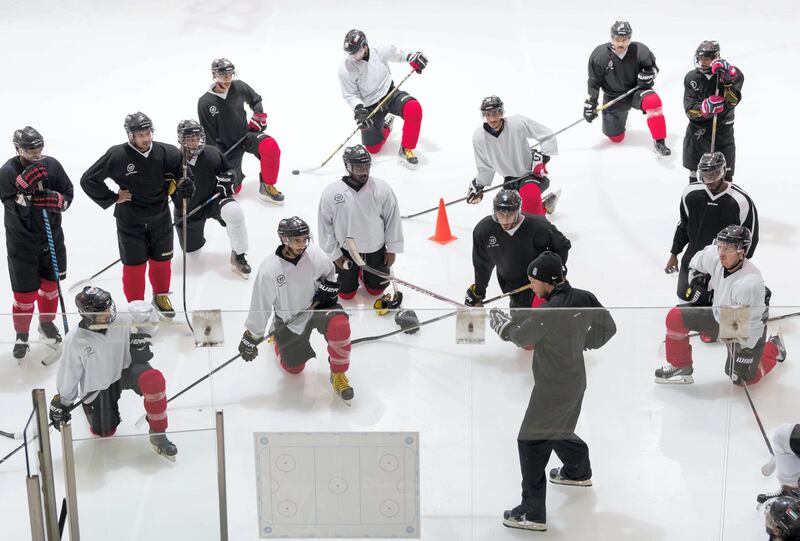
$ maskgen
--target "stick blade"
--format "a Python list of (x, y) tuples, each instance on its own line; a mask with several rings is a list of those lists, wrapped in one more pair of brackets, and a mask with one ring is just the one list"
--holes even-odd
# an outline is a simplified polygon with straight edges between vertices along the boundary
[(362, 255), (358, 252), (358, 248), (355, 241), (352, 237), (348, 237), (345, 242), (345, 246), (350, 254), (350, 256), (355, 262), (358, 266), (362, 266), (366, 265), (365, 260), (360, 256)]
[(767, 463), (761, 467), (761, 472), (764, 477), (768, 477), (772, 475), (775, 471), (776, 467), (776, 463), (774, 457), (771, 457), (768, 463)]
[(89, 283), (91, 279), (90, 278), (86, 278), (75, 282), (68, 288), (68, 292), (73, 292), (82, 286)]

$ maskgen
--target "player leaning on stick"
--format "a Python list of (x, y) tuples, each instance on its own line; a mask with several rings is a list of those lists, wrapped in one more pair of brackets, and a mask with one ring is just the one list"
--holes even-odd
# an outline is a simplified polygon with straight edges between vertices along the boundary
[(334, 392), (345, 401), (352, 400), (354, 392), (345, 373), (349, 369), (350, 349), (350, 326), (348, 317), (338, 302), (338, 286), (333, 263), (321, 249), (310, 243), (310, 231), (306, 222), (295, 216), (280, 221), (278, 228), (280, 243), (275, 252), (264, 259), (259, 267), (253, 288), (250, 309), (239, 348), (242, 358), (251, 362), (258, 354), (257, 347), (265, 334), (270, 315), (275, 313), (272, 325), (274, 332), (274, 348), (282, 369), (291, 374), (299, 374), (304, 370), (306, 362), (316, 355), (309, 342), (311, 332), (316, 329), (326, 339), (330, 372), (330, 379)]
[(354, 119), (361, 129), (362, 143), (371, 154), (378, 153), (390, 135), (394, 116), (400, 116), (404, 121), (399, 160), (400, 164), (413, 169), (420, 163), (414, 152), (419, 138), (422, 115), (422, 108), (418, 101), (406, 92), (399, 89), (370, 120), (366, 119), (388, 93), (394, 91), (394, 84), (388, 62), (407, 62), (419, 75), (429, 62), (423, 53), (400, 49), (394, 45), (370, 45), (363, 31), (353, 29), (346, 33), (343, 49), (347, 55), (339, 69), (339, 80), (343, 97), (354, 113)]
[(4, 220), (9, 273), (13, 295), (12, 312), (16, 338), (12, 353), (16, 359), (22, 359), (29, 350), (28, 340), (34, 305), (38, 302), (39, 314), (39, 332), (49, 341), (56, 343), (61, 342), (61, 335), (53, 322), (58, 304), (57, 284), (49, 250), (42, 209), (47, 210), (56, 252), (56, 256), (61, 280), (66, 277), (66, 253), (61, 215), (73, 200), (73, 185), (60, 163), (56, 159), (42, 154), (44, 142), (40, 133), (29, 125), (14, 132), (12, 140), (17, 154), (0, 167), (0, 194), (4, 207)]

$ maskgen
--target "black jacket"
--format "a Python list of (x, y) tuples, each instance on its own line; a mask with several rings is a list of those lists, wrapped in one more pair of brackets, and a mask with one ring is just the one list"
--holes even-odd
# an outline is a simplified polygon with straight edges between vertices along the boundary
[(219, 96), (208, 91), (201, 96), (198, 101), (198, 112), (199, 122), (205, 131), (207, 144), (220, 147), (224, 151), (228, 149), (248, 131), (248, 117), (244, 107), (245, 102), (253, 112), (263, 112), (261, 96), (242, 80), (234, 80), (225, 98)]
[(601, 44), (594, 49), (590, 56), (588, 64), (588, 91), (590, 99), (597, 103), (600, 89), (604, 90), (604, 101), (608, 101), (621, 95), (637, 85), (639, 72), (645, 69), (658, 71), (655, 57), (646, 45), (638, 42), (631, 42), (624, 58), (620, 59), (612, 50), (610, 43)]

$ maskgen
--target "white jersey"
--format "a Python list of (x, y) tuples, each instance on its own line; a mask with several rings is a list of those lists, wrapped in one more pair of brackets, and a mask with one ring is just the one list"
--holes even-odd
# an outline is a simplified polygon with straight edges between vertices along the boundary
[[(296, 263), (288, 261), (276, 254), (281, 247), (262, 261), (258, 270), (252, 292), (250, 310), (245, 325), (251, 334), (259, 338), (265, 335), (266, 327), (273, 310), (285, 322), (301, 311), (306, 310), (312, 302), (320, 281), (325, 280), (336, 281), (335, 268), (331, 260), (320, 248), (310, 244)], [(302, 333), (312, 312), (306, 312), (288, 325), (289, 329), (296, 334)]]
[[(488, 186), (492, 184), (495, 172), (502, 177), (519, 177), (530, 173), (532, 168), (531, 146), (528, 140), (532, 138), (540, 141), (553, 133), (549, 128), (533, 120), (522, 115), (512, 115), (504, 118), (504, 125), (500, 134), (496, 137), (490, 133), (482, 126), (477, 129), (473, 136), (473, 145), (477, 171), (477, 184), (484, 186)], [(542, 143), (541, 148), (543, 153), (550, 155), (558, 155), (557, 139), (554, 137)]]
[(748, 306), (752, 307), (749, 320), (749, 337), (744, 346), (752, 349), (763, 334), (767, 312), (765, 305), (765, 285), (760, 270), (749, 260), (745, 259), (740, 269), (732, 274), (727, 274), (719, 259), (717, 246), (713, 244), (694, 255), (690, 262), (690, 280), (698, 273), (711, 274), (709, 288), (714, 290), (713, 309), (716, 320), (719, 321), (720, 306)]
[(348, 56), (339, 67), (338, 73), (343, 97), (352, 110), (361, 104), (367, 107), (378, 103), (389, 91), (392, 81), (392, 76), (387, 62), (404, 62), (410, 52), (399, 48), (394, 45), (369, 45), (369, 59), (356, 61)]
[(357, 191), (341, 179), (329, 185), (324, 189), (320, 198), (318, 213), (318, 236), (320, 246), (333, 261), (342, 256), (341, 249), (348, 237), (352, 237), (361, 253), (374, 253), (386, 245), (386, 251), (392, 253), (403, 253), (404, 243), (401, 218), (396, 197), (389, 184), (380, 179), (370, 176), (366, 183)]

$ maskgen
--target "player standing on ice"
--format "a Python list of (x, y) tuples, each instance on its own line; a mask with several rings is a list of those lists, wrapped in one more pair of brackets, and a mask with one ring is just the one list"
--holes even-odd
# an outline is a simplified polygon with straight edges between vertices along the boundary
[(602, 112), (602, 131), (613, 143), (619, 143), (624, 139), (627, 116), (632, 107), (643, 112), (647, 117), (647, 123), (653, 139), (655, 152), (660, 156), (670, 156), (671, 150), (665, 145), (666, 128), (661, 99), (652, 88), (658, 71), (655, 57), (648, 47), (641, 43), (631, 41), (632, 29), (628, 21), (616, 21), (611, 28), (611, 42), (602, 44), (596, 47), (590, 56), (588, 66), (588, 96), (584, 103), (584, 118), (591, 123), (597, 116), (599, 92), (603, 90), (604, 104), (637, 86), (636, 92)]
[(517, 323), (499, 308), (490, 310), (490, 326), (504, 340), (511, 341), (520, 347), (535, 346), (532, 363), (534, 386), (518, 437), (518, 447), (522, 477), (522, 504), (504, 512), (503, 524), (507, 527), (541, 531), (546, 531), (546, 469), (552, 450), (564, 464), (561, 468), (553, 468), (549, 473), (550, 483), (587, 487), (592, 485), (592, 473), (587, 444), (575, 434), (586, 385), (586, 375), (583, 350), (601, 348), (616, 332), (616, 324), (592, 293), (572, 287), (564, 278), (562, 260), (556, 253), (545, 251), (529, 264), (528, 273), (534, 292), (548, 303), (546, 308), (530, 311), (524, 321)]
[[(511, 189), (501, 189), (494, 198), (492, 215), (482, 219), (474, 228), (472, 257), (475, 281), (467, 290), (464, 303), (468, 306), (481, 306), (486, 295), (486, 289), (494, 269), (501, 289), (505, 293), (529, 283), (527, 272), (528, 264), (545, 251), (555, 252), (566, 263), (571, 243), (555, 226), (542, 216), (525, 215), (520, 212), (521, 198), (519, 193)], [(528, 308), (542, 304), (544, 300), (535, 296), (531, 288), (510, 296), (510, 308)], [(524, 310), (511, 310), (511, 318), (519, 323), (530, 315)]]
[[(182, 160), (180, 152), (175, 146), (153, 141), (153, 124), (145, 113), (137, 112), (126, 116), (124, 124), (129, 142), (113, 146), (85, 172), (79, 183), (86, 194), (104, 210), (114, 205), (119, 252), (123, 267), (123, 291), (128, 302), (144, 299), (146, 270), (153, 292), (153, 302), (162, 317), (174, 318), (175, 314), (169, 296), (173, 250), (173, 233), (167, 195), (171, 185), (178, 179), (177, 191), (179, 198), (191, 197), (195, 188), (191, 179), (182, 179)], [(111, 191), (104, 182), (110, 177), (120, 188), (118, 192)]]
[(690, 330), (700, 331), (714, 336), (718, 335), (720, 306), (747, 306), (750, 310), (747, 342), (740, 347), (729, 348), (725, 371), (737, 385), (743, 379), (749, 386), (756, 383), (786, 357), (785, 347), (779, 333), (766, 340), (769, 299), (770, 294), (764, 283), (760, 270), (748, 260), (746, 254), (751, 242), (751, 235), (748, 228), (731, 224), (719, 232), (714, 243), (693, 256), (689, 264), (689, 286), (683, 297), (692, 304), (672, 308), (666, 316), (666, 356), (668, 364), (655, 371), (655, 383), (693, 384), (692, 350), (688, 335)]
[(371, 154), (378, 153), (389, 137), (395, 115), (404, 119), (402, 139), (399, 154), (399, 163), (414, 170), (420, 162), (414, 152), (419, 138), (422, 115), (422, 108), (418, 101), (406, 92), (399, 89), (371, 119), (367, 118), (388, 93), (394, 91), (394, 84), (388, 62), (407, 62), (419, 75), (429, 62), (423, 53), (404, 50), (394, 45), (369, 45), (366, 36), (362, 31), (354, 29), (347, 32), (343, 47), (347, 55), (340, 67), (338, 73), (343, 97), (353, 111), (356, 123), (361, 129), (362, 143)]
[(75, 301), (81, 317), (79, 328), (69, 334), (65, 340), (56, 382), (58, 393), (52, 398), (49, 417), (57, 429), (71, 419), (71, 406), (83, 400), (82, 406), (92, 434), (102, 437), (112, 437), (121, 421), (118, 404), (122, 391), (130, 389), (143, 398), (149, 426), (150, 442), (157, 453), (174, 462), (177, 448), (165, 435), (168, 426), (166, 386), (163, 374), (152, 366), (151, 336), (157, 331), (155, 324), (157, 319), (150, 304), (143, 301), (133, 301), (128, 306), (129, 313), (117, 315), (115, 304), (109, 293), (101, 288), (87, 286), (76, 296)]
[(775, 429), (772, 438), (772, 446), (776, 467), (776, 476), (781, 486), (776, 492), (758, 494), (757, 499), (758, 504), (764, 503), (768, 500), (782, 496), (792, 496), (800, 498), (800, 424), (784, 423)]
[(346, 375), (350, 357), (350, 326), (348, 316), (337, 302), (339, 289), (335, 279), (334, 265), (323, 251), (310, 243), (310, 231), (306, 222), (294, 216), (280, 221), (278, 228), (280, 243), (274, 254), (267, 256), (259, 267), (253, 289), (249, 314), (245, 323), (246, 327), (239, 346), (239, 352), (245, 361), (252, 361), (258, 354), (257, 347), (263, 339), (270, 315), (273, 311), (274, 348), (281, 367), (290, 374), (300, 374), (304, 369), (307, 361), (316, 355), (309, 342), (311, 332), (316, 329), (326, 339), (330, 372), (330, 379), (334, 392), (347, 403), (355, 395)]
[(13, 349), (13, 356), (20, 361), (29, 351), (29, 330), (36, 302), (39, 309), (39, 332), (50, 344), (58, 344), (63, 339), (53, 321), (58, 307), (57, 282), (51, 260), (42, 209), (47, 211), (52, 233), (61, 281), (66, 277), (66, 252), (61, 214), (71, 204), (73, 197), (73, 185), (60, 163), (54, 158), (42, 155), (44, 142), (40, 133), (29, 125), (14, 132), (12, 140), (17, 154), (0, 167), (0, 194), (4, 207), (4, 220), (9, 274), (13, 296), (12, 313), (16, 339)]
[[(275, 139), (264, 133), (267, 127), (267, 114), (263, 111), (262, 97), (243, 81), (235, 78), (236, 74), (235, 66), (225, 57), (213, 60), (211, 67), (213, 82), (209, 89), (198, 101), (198, 117), (207, 137), (207, 143), (217, 147), (224, 152), (228, 152), (227, 158), (236, 171), (237, 176), (236, 193), (240, 191), (244, 176), (241, 165), (244, 153), (248, 152), (260, 160), (259, 186), (259, 196), (263, 201), (277, 205), (284, 205), (284, 196), (276, 187), (280, 166), (280, 149)], [(250, 107), (252, 115), (248, 122), (244, 104)], [(232, 148), (243, 136), (247, 136), (236, 148)]]
[(696, 253), (712, 243), (720, 230), (730, 224), (745, 226), (751, 233), (751, 241), (747, 250), (747, 258), (752, 259), (759, 239), (759, 224), (757, 210), (749, 195), (738, 186), (725, 180), (726, 160), (723, 154), (718, 152), (703, 154), (697, 167), (697, 176), (699, 182), (691, 183), (683, 189), (679, 210), (679, 221), (676, 227), (668, 261), (665, 267), (665, 272), (672, 273), (678, 270), (678, 255), (683, 251), (678, 279), (677, 294), (682, 301), (687, 301), (685, 294), (689, 285), (689, 263)]
[(201, 125), (193, 120), (182, 120), (177, 127), (178, 141), (193, 177), (196, 189), (194, 195), (189, 199), (188, 208), (190, 212), (210, 199), (215, 193), (219, 194), (217, 198), (187, 219), (187, 247), (183, 247), (183, 209), (181, 200), (174, 194), (174, 218), (177, 235), (182, 248), (188, 253), (196, 251), (205, 245), (204, 229), (207, 219), (215, 219), (225, 228), (231, 247), (230, 263), (232, 270), (245, 279), (249, 279), (251, 268), (246, 259), (246, 253), (248, 249), (248, 237), (244, 214), (239, 204), (233, 196), (236, 182), (236, 174), (223, 154), (215, 147), (205, 145), (205, 133)]
[(735, 162), (735, 149), (734, 126), (735, 108), (741, 100), (744, 77), (740, 70), (720, 57), (720, 45), (715, 41), (703, 41), (695, 51), (695, 69), (687, 73), (684, 79), (684, 109), (689, 120), (683, 143), (683, 166), (688, 169), (690, 182), (697, 182), (696, 166), (703, 154), (710, 152), (711, 148), (713, 118), (717, 117), (714, 149), (721, 152), (725, 157), (726, 169), (725, 179), (730, 182), (733, 178)]
[[(505, 184), (505, 188), (518, 190), (522, 198), (522, 213), (541, 215), (554, 212), (555, 199), (553, 195), (543, 201), (542, 194), (548, 189), (550, 182), (546, 166), (550, 160), (550, 156), (558, 154), (557, 140), (549, 128), (523, 115), (504, 116), (504, 104), (498, 96), (490, 96), (483, 99), (480, 107), (485, 123), (473, 133), (473, 147), (478, 176), (472, 181), (467, 194), (467, 204), (477, 204), (482, 200), (484, 189), (492, 184), (496, 172), (503, 177), (505, 182), (520, 177), (527, 177), (514, 183)], [(542, 142), (542, 152), (530, 147), (529, 138)]]

